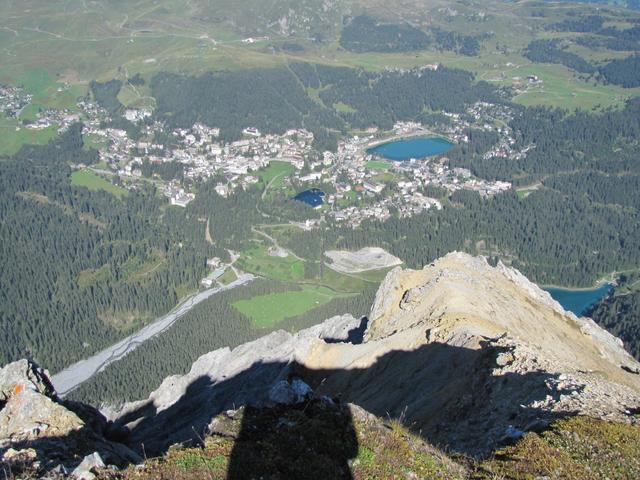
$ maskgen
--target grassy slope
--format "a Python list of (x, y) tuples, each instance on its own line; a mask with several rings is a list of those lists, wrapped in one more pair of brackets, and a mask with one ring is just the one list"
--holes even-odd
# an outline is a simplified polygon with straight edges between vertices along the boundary
[[(117, 477), (127, 479), (177, 479), (206, 478), (213, 479), (236, 478), (272, 478), (327, 479), (348, 478), (344, 469), (351, 470), (353, 479), (428, 478), (456, 479), (465, 477), (466, 468), (452, 461), (443, 454), (395, 422), (385, 426), (381, 421), (369, 417), (360, 410), (351, 411), (344, 405), (328, 406), (318, 400), (295, 407), (276, 407), (259, 411), (242, 409), (232, 418), (222, 415), (218, 419), (230, 436), (240, 436), (236, 441), (229, 437), (215, 436), (206, 438), (204, 448), (174, 449), (163, 458), (149, 461), (143, 470), (130, 469)], [(233, 477), (226, 476), (233, 462)]]
[(273, 180), (271, 187), (274, 188), (278, 188), (282, 185), (284, 178), (290, 175), (294, 172), (294, 167), (290, 162), (276, 161), (271, 161), (269, 166), (256, 173), (256, 174), (266, 186)]
[[(132, 468), (114, 477), (128, 480), (157, 478), (176, 479), (199, 478), (226, 479), (232, 455), (242, 453), (242, 469), (258, 463), (261, 473), (288, 473), (295, 472), (300, 474), (299, 478), (334, 478), (343, 456), (350, 458), (350, 477), (357, 480), (402, 478), (483, 479), (520, 479), (559, 478), (581, 480), (606, 478), (613, 479), (635, 479), (640, 477), (640, 426), (614, 424), (581, 416), (559, 421), (543, 434), (529, 433), (515, 445), (498, 451), (492, 459), (477, 461), (439, 451), (395, 421), (387, 423), (355, 411), (352, 420), (356, 446), (336, 431), (344, 428), (344, 422), (351, 420), (343, 407), (323, 407), (313, 402), (303, 408), (281, 407), (254, 412), (236, 441), (244, 414), (243, 409), (232, 418), (224, 415), (218, 418), (228, 436), (213, 436), (206, 439), (203, 448), (174, 449), (162, 458), (148, 461), (143, 469)], [(292, 427), (272, 428), (285, 422)], [(309, 459), (322, 460), (318, 464)]]
[(235, 302), (233, 306), (244, 315), (251, 319), (254, 325), (259, 328), (271, 328), (286, 318), (297, 316), (329, 302), (335, 298), (343, 297), (350, 294), (340, 294), (321, 286), (311, 285), (304, 285), (301, 292), (297, 290), (258, 296), (248, 299)]
[(11, 155), (17, 152), (23, 144), (45, 144), (57, 135), (57, 127), (53, 125), (45, 129), (39, 130), (35, 130), (29, 129), (21, 125), (19, 121), (12, 119), (0, 114), (0, 155)]
[[(475, 5), (464, 2), (447, 2), (458, 14), (450, 15), (437, 7), (443, 2), (424, 0), (380, 2), (371, 0), (363, 3), (369, 13), (390, 22), (407, 21), (422, 27), (434, 24), (448, 30), (469, 34), (491, 33), (478, 57), (469, 57), (445, 51), (428, 50), (408, 53), (372, 53), (356, 54), (342, 50), (338, 43), (339, 28), (327, 28), (323, 44), (312, 43), (302, 29), (290, 39), (284, 39), (278, 34), (277, 21), (286, 10), (286, 1), (260, 3), (260, 18), (252, 14), (255, 0), (242, 3), (228, 2), (217, 6), (216, 18), (224, 18), (226, 13), (237, 19), (235, 32), (230, 31), (229, 23), (214, 20), (204, 3), (179, 4), (172, 0), (144, 0), (114, 9), (103, 3), (88, 4), (79, 0), (69, 0), (62, 10), (52, 3), (35, 1), (9, 2), (5, 0), (1, 9), (7, 13), (0, 21), (0, 41), (5, 47), (0, 53), (0, 81), (25, 85), (31, 91), (41, 92), (33, 101), (45, 105), (71, 105), (91, 79), (125, 78), (138, 72), (148, 76), (161, 70), (197, 73), (212, 70), (281, 65), (285, 62), (300, 60), (378, 70), (388, 67), (410, 67), (436, 62), (473, 71), (482, 79), (493, 80), (504, 74), (498, 82), (511, 86), (513, 76), (535, 73), (544, 79), (544, 93), (533, 90), (515, 100), (525, 104), (549, 104), (570, 107), (591, 108), (597, 105), (618, 105), (623, 97), (640, 94), (640, 89), (626, 90), (611, 86), (593, 86), (559, 65), (534, 65), (520, 55), (522, 50), (533, 38), (545, 38), (553, 34), (544, 31), (544, 25), (556, 21), (576, 7), (569, 5), (546, 5), (547, 18), (533, 18), (530, 13), (536, 8), (524, 3), (512, 4), (491, 0)], [(271, 40), (248, 45), (240, 42), (263, 16)], [(298, 41), (305, 49), (300, 53), (287, 53), (271, 47), (285, 41)], [(149, 102), (143, 87), (140, 92), (122, 92), (132, 104)], [(609, 15), (615, 24), (628, 25), (625, 12), (613, 9)], [(593, 51), (589, 60), (598, 61), (620, 54), (607, 51)], [(70, 91), (56, 92), (65, 81), (71, 85)], [(579, 7), (584, 14), (597, 6), (583, 6)], [(324, 20), (334, 22), (333, 11)], [(293, 7), (308, 8), (296, 2)], [(363, 10), (360, 4), (352, 14)], [(506, 45), (507, 53), (497, 50)], [(354, 0), (348, 4), (362, 3)]]
[(296, 282), (302, 280), (304, 276), (304, 262), (292, 256), (284, 257), (270, 256), (265, 248), (261, 247), (255, 247), (243, 253), (238, 262), (238, 267), (244, 270), (273, 279), (288, 282)]
[[(297, 316), (330, 302), (335, 299), (354, 295), (364, 290), (366, 282), (379, 283), (382, 279), (380, 274), (365, 278), (354, 275), (343, 275), (328, 268), (324, 269), (321, 277), (305, 278), (305, 269), (306, 261), (290, 255), (286, 257), (270, 256), (267, 249), (261, 245), (244, 252), (236, 264), (241, 269), (268, 278), (292, 285), (292, 291), (258, 296), (250, 299), (238, 301), (232, 305), (250, 319), (256, 327), (272, 327), (287, 318)], [(294, 285), (301, 285), (303, 290), (293, 289)]]
[(71, 176), (71, 181), (72, 185), (85, 187), (91, 190), (104, 190), (118, 197), (129, 194), (127, 190), (111, 183), (99, 176), (87, 170), (75, 171)]
[(221, 284), (226, 285), (230, 284), (231, 283), (237, 279), (237, 276), (231, 268), (227, 268), (224, 273), (218, 280)]
[(505, 478), (530, 479), (537, 478), (598, 479), (602, 478), (633, 479), (640, 478), (640, 427), (606, 422), (583, 417), (576, 417), (571, 419), (558, 421), (551, 429), (539, 435), (534, 433), (528, 434), (514, 446), (505, 448), (497, 452), (494, 458), (483, 463), (480, 468), (481, 478)]

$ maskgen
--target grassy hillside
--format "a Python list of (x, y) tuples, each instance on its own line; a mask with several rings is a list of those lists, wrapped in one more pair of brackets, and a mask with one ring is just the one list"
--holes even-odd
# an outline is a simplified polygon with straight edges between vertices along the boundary
[(260, 328), (271, 328), (286, 318), (297, 316), (327, 303), (336, 298), (340, 298), (351, 294), (335, 292), (325, 287), (319, 286), (304, 286), (302, 291), (292, 291), (258, 296), (236, 302), (232, 305), (244, 315), (251, 319), (254, 325)]
[(428, 444), (420, 436), (410, 432), (395, 421), (387, 422), (368, 415), (362, 410), (341, 405), (329, 406), (317, 401), (297, 407), (278, 407), (263, 410), (243, 409), (230, 415), (224, 414), (213, 421), (219, 434), (204, 439), (202, 448), (174, 448), (161, 458), (147, 461), (144, 468), (132, 468), (120, 474), (111, 474), (107, 478), (132, 479), (187, 479), (191, 478), (230, 479), (250, 478), (258, 474), (271, 478), (326, 478), (381, 479), (404, 478), (427, 479), (516, 479), (557, 478), (581, 480), (610, 478), (633, 479), (640, 475), (640, 426), (609, 423), (585, 417), (576, 417), (558, 422), (541, 434), (529, 433), (515, 444), (500, 450), (491, 458), (480, 461), (445, 453)]
[(71, 176), (71, 185), (85, 187), (92, 191), (102, 190), (106, 191), (118, 197), (129, 194), (127, 190), (123, 188), (113, 184), (92, 172), (88, 170), (75, 171)]
[[(633, 27), (640, 14), (616, 7), (530, 2), (506, 3), (500, 0), (482, 2), (423, 0), (399, 1), (358, 0), (294, 2), (290, 0), (219, 2), (194, 1), (186, 4), (172, 0), (125, 2), (110, 0), (89, 3), (78, 0), (45, 2), (40, 0), (17, 1), (1, 0), (0, 9), (4, 14), (0, 20), (0, 82), (21, 85), (36, 96), (34, 101), (43, 106), (72, 107), (77, 96), (85, 93), (88, 82), (94, 80), (127, 79), (139, 73), (148, 78), (153, 74), (162, 71), (196, 74), (209, 71), (276, 66), (299, 60), (377, 70), (389, 67), (411, 67), (434, 63), (471, 70), (481, 78), (515, 89), (512, 93), (517, 102), (583, 108), (620, 104), (622, 98), (640, 93), (640, 88), (630, 89), (598, 83), (561, 65), (535, 64), (522, 55), (531, 40), (553, 38), (564, 40), (563, 48), (597, 65), (613, 58), (627, 57), (631, 52), (609, 49), (601, 34), (595, 37), (600, 43), (587, 47), (578, 43), (579, 38), (591, 34), (549, 30), (549, 26), (580, 16), (597, 15), (603, 17), (603, 25), (625, 30)], [(364, 40), (364, 45), (380, 45), (375, 52), (365, 48), (351, 49), (342, 39), (356, 18), (368, 18), (364, 29), (356, 30), (354, 41)], [(121, 100), (128, 104), (143, 104), (149, 100), (145, 88), (123, 89)], [(529, 74), (539, 75), (543, 83), (532, 88), (520, 83)], [(389, 41), (398, 31), (405, 40), (390, 46)], [(358, 38), (362, 33), (373, 38)]]

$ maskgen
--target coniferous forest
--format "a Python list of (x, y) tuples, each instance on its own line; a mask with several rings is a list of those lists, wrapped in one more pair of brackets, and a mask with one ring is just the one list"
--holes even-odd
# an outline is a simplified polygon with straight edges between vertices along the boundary
[[(353, 249), (375, 245), (386, 249), (416, 269), (451, 251), (460, 250), (504, 260), (538, 283), (586, 287), (603, 275), (640, 265), (640, 169), (637, 140), (640, 135), (640, 101), (631, 99), (619, 109), (590, 112), (519, 106), (507, 101), (501, 91), (461, 70), (374, 72), (293, 62), (284, 68), (185, 76), (160, 72), (148, 82), (157, 104), (153, 119), (170, 127), (188, 127), (197, 121), (221, 127), (221, 141), (238, 139), (245, 127), (254, 126), (267, 133), (280, 133), (289, 128), (305, 127), (314, 132), (316, 153), (334, 148), (341, 134), (374, 125), (387, 130), (399, 119), (447, 124), (447, 117), (429, 112), (464, 112), (468, 106), (480, 101), (508, 105), (515, 114), (509, 125), (516, 135), (515, 149), (535, 145), (524, 158), (513, 160), (484, 156), (497, 142), (495, 133), (469, 128), (469, 143), (461, 143), (447, 154), (452, 167), (465, 167), (480, 178), (512, 181), (515, 186), (537, 186), (524, 198), (512, 191), (488, 199), (466, 190), (449, 196), (436, 188), (431, 194), (441, 198), (444, 206), (406, 219), (393, 216), (385, 222), (366, 220), (356, 230), (332, 223), (312, 232), (294, 231), (279, 240), (285, 247), (308, 261), (310, 273), (322, 260), (323, 251), (334, 248)], [(0, 162), (0, 229), (3, 240), (0, 262), (7, 267), (0, 281), (0, 331), (8, 340), (0, 348), (2, 362), (29, 355), (54, 372), (107, 346), (175, 306), (184, 295), (195, 290), (207, 270), (206, 259), (215, 256), (228, 261), (228, 248), (238, 252), (250, 247), (254, 224), (314, 218), (319, 214), (303, 204), (277, 195), (264, 201), (260, 184), (223, 198), (215, 192), (216, 178), (193, 184), (199, 195), (185, 209), (169, 206), (151, 180), (181, 178), (182, 168), (179, 163), (142, 164), (142, 177), (150, 180), (120, 196), (75, 186), (69, 181), (75, 167), (97, 163), (99, 154), (84, 142), (78, 123), (46, 145), (25, 147)], [(197, 356), (219, 346), (240, 344), (264, 333), (228, 303), (252, 292), (276, 292), (285, 287), (275, 282), (266, 282), (213, 298), (190, 312), (189, 317), (105, 371), (75, 392), (78, 398), (116, 400), (144, 395), (170, 372), (184, 371)], [(373, 292), (362, 292), (355, 297), (336, 299), (300, 317), (287, 318), (279, 327), (296, 329), (339, 313), (366, 314)], [(119, 112), (118, 82), (92, 83), (93, 96), (110, 111)], [(609, 312), (635, 312), (631, 295), (601, 310)], [(141, 362), (157, 366), (147, 383), (135, 379)], [(232, 93), (241, 85), (248, 94), (240, 99)], [(214, 244), (206, 240), (206, 224), (215, 235)], [(340, 103), (354, 107), (339, 112), (330, 106)], [(158, 359), (168, 351), (175, 352), (162, 362)], [(309, 89), (319, 92), (313, 101)], [(201, 332), (188, 341), (189, 332)]]
[(84, 149), (79, 123), (48, 145), (25, 147), (11, 158), (0, 163), (1, 200), (0, 231), (2, 236), (1, 263), (6, 266), (0, 279), (1, 302), (0, 331), (7, 340), (1, 344), (0, 357), (3, 363), (30, 355), (54, 371), (113, 342), (126, 331), (139, 326), (141, 319), (150, 319), (171, 309), (177, 302), (183, 289), (196, 287), (204, 272), (206, 259), (213, 249), (197, 237), (195, 229), (181, 229), (180, 217), (175, 217), (151, 187), (146, 191), (133, 191), (121, 200), (106, 192), (94, 192), (70, 185), (71, 169), (68, 162), (90, 164), (96, 160), (96, 151)]

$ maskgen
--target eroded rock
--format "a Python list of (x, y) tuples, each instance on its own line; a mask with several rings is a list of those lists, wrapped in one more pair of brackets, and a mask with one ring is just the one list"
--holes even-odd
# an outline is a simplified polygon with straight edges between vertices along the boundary
[[(88, 423), (65, 404), (59, 400), (50, 382), (46, 372), (35, 364), (26, 360), (10, 363), (0, 370), (0, 386), (5, 405), (0, 412), (0, 457), (2, 461), (13, 466), (12, 471), (17, 474), (23, 472), (29, 476), (39, 476), (69, 471), (77, 467), (81, 456), (89, 454), (94, 456), (86, 460), (85, 467), (90, 463), (93, 467), (86, 469), (78, 478), (92, 479), (91, 468), (99, 466), (103, 458), (108, 459), (109, 463), (122, 466), (139, 461), (140, 457), (124, 445), (109, 441), (102, 434), (103, 423), (99, 421), (99, 414), (89, 406), (74, 404)], [(96, 431), (94, 425), (99, 427)]]

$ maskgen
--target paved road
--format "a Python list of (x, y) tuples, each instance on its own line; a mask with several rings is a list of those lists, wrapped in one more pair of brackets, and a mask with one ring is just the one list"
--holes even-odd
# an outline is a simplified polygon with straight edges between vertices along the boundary
[(80, 361), (70, 366), (52, 377), (52, 382), (58, 394), (64, 396), (76, 388), (81, 384), (103, 370), (109, 365), (125, 356), (147, 340), (167, 330), (181, 317), (196, 305), (210, 297), (225, 290), (229, 290), (248, 283), (256, 278), (250, 274), (243, 274), (235, 281), (225, 286), (209, 289), (189, 298), (167, 314), (161, 317), (125, 339), (103, 350), (91, 357)]

